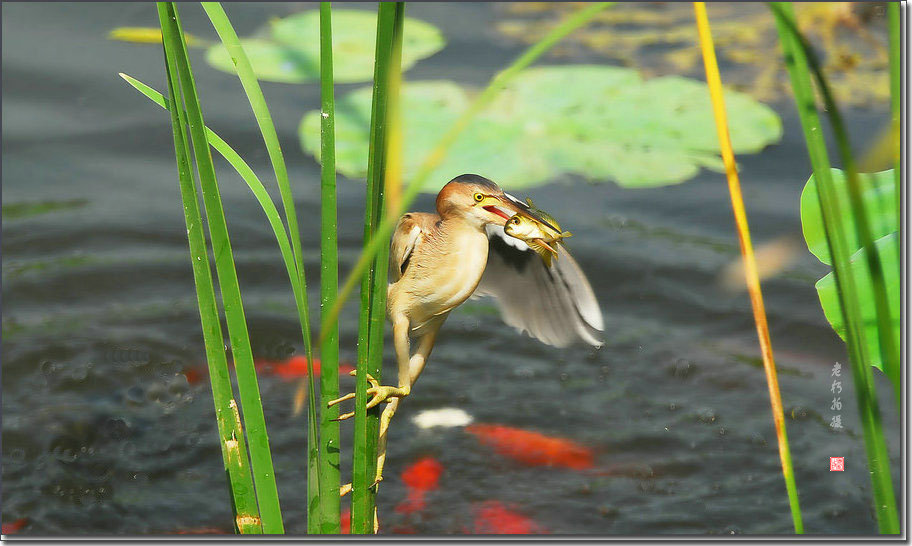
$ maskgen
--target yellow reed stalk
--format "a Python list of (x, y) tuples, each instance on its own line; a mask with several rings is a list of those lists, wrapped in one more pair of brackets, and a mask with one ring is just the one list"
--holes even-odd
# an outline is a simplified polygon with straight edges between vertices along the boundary
[(803, 526), (784, 420), (784, 416), (777, 375), (755, 257), (751, 240), (738, 174), (731, 143), (721, 81), (706, 9), (704, 2), (694, 2), (695, 15), (706, 74), (722, 156), (726, 171), (731, 199), (744, 265), (745, 278), (753, 309), (769, 392), (774, 423), (777, 436), (781, 463), (796, 533), (803, 534)]

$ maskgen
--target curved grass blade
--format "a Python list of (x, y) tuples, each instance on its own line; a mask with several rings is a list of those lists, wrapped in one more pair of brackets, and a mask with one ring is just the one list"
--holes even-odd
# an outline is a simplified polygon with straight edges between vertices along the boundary
[(308, 462), (307, 466), (308, 508), (308, 530), (312, 533), (318, 532), (322, 514), (320, 479), (320, 458), (317, 411), (313, 367), (313, 350), (311, 340), (309, 313), (306, 300), (306, 283), (298, 223), (285, 162), (274, 124), (257, 77), (236, 33), (220, 3), (216, 2), (201, 2), (203, 7), (232, 60), (258, 124), (275, 174), (287, 223), (296, 270), (295, 278), (292, 283), (297, 283), (304, 299), (296, 301), (304, 341), (308, 372), (306, 380), (309, 392), (308, 403)]
[(194, 153), (198, 170), (218, 278), (235, 367), (244, 419), (247, 429), (251, 464), (264, 533), (284, 533), (271, 455), (244, 311), (225, 219), (195, 84), (193, 78), (178, 12), (174, 3), (158, 3), (165, 48), (175, 61), (185, 102)]
[(693, 2), (709, 91), (711, 97), (723, 161), (725, 165), (731, 199), (743, 259), (747, 287), (749, 292), (762, 355), (779, 449), (780, 460), (796, 534), (803, 534), (804, 529), (785, 424), (781, 396), (757, 267), (741, 190), (738, 172), (731, 143), (721, 80), (708, 18), (704, 2)]
[(449, 130), (442, 136), (433, 150), (429, 153), (403, 193), (397, 210), (390, 209), (387, 215), (376, 228), (373, 236), (365, 246), (355, 265), (346, 278), (338, 294), (336, 302), (327, 317), (327, 324), (336, 324), (341, 309), (379, 251), (388, 246), (390, 236), (399, 217), (417, 196), (428, 177), (444, 158), (447, 150), (475, 116), (489, 105), (501, 90), (520, 72), (556, 45), (562, 39), (575, 30), (589, 23), (595, 15), (615, 3), (613, 2), (595, 2), (570, 15), (538, 42), (530, 47), (508, 67), (495, 75), (486, 87), (460, 116)]
[[(235, 529), (242, 534), (257, 534), (262, 532), (244, 435), (239, 418), (235, 419), (237, 408), (233, 395), (204, 232), (197, 191), (191, 170), (189, 146), (186, 133), (186, 117), (175, 110), (171, 112), (171, 118), (180, 186), (192, 268), (195, 284), (215, 410), (221, 450), (231, 495), (232, 508), (235, 515)], [(177, 69), (166, 54), (165, 61), (169, 94), (179, 101), (179, 82), (175, 82)]]
[(340, 424), (335, 419), (339, 416), (338, 406), (327, 407), (328, 402), (339, 397), (339, 345), (337, 325), (327, 326), (325, 315), (335, 302), (338, 286), (338, 256), (335, 158), (334, 95), (331, 7), (330, 2), (320, 2), (320, 15), (321, 147), (321, 325), (324, 334), (319, 348), (322, 368), (321, 376), (320, 433), (321, 464), (320, 493), (323, 505), (322, 533), (340, 534)]
[[(253, 170), (234, 149), (229, 146), (222, 138), (206, 126), (206, 136), (211, 146), (225, 158), (244, 180), (261, 206), (275, 234), (290, 281), (296, 277), (293, 254), (279, 213), (267, 190)], [(161, 94), (145, 84), (121, 72), (120, 76), (135, 88), (158, 105), (167, 110), (171, 110), (171, 102)], [(299, 285), (291, 283), (297, 300)]]
[[(211, 146), (231, 164), (249, 187), (263, 209), (276, 237), (297, 302), (299, 298), (299, 286), (293, 281), (296, 275), (294, 260), (283, 222), (267, 190), (254, 172), (235, 150), (229, 145), (217, 134), (206, 126), (206, 134)], [(119, 73), (120, 77), (148, 98), (166, 110), (170, 110), (170, 101), (157, 91), (140, 81), (124, 73)]]
[(811, 85), (808, 50), (795, 24), (793, 8), (789, 2), (774, 2), (769, 5), (775, 18), (808, 148), (810, 158), (818, 186), (818, 194), (830, 252), (833, 262), (834, 275), (846, 326), (846, 340), (851, 362), (859, 411), (861, 418), (879, 528), (882, 533), (899, 533), (899, 525), (890, 473), (888, 455), (882, 429), (880, 414), (871, 367), (865, 360), (863, 351), (864, 343), (863, 323), (858, 298), (859, 293), (850, 270), (850, 257), (841, 220), (843, 213), (834, 190), (829, 160)]

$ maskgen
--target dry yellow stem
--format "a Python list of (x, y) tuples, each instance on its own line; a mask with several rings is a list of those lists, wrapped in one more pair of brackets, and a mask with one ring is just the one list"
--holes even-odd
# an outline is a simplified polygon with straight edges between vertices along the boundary
[(744, 265), (745, 280), (750, 297), (765, 370), (783, 474), (789, 494), (796, 533), (803, 533), (803, 524), (797, 506), (797, 493), (795, 489), (791, 458), (785, 427), (783, 408), (759, 278), (759, 274), (749, 230), (738, 173), (730, 138), (721, 80), (707, 14), (705, 2), (694, 2), (695, 14), (708, 85), (723, 161), (725, 165), (731, 199)]

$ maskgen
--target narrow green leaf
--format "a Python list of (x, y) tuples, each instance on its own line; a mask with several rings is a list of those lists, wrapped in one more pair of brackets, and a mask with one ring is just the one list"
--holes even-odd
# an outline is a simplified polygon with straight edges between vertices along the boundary
[[(242, 178), (251, 190), (264, 212), (274, 232), (290, 281), (296, 279), (296, 272), (293, 255), (280, 215), (265, 187), (251, 168), (230, 145), (206, 126), (206, 134), (210, 145), (226, 159)], [(120, 74), (121, 77), (154, 102), (169, 111), (171, 102), (149, 86), (125, 74)], [(299, 285), (291, 281), (296, 301), (299, 297)]]
[[(205, 347), (222, 454), (230, 491), (232, 508), (235, 515), (234, 527), (238, 533), (249, 534), (262, 533), (262, 529), (248, 457), (247, 449), (231, 384), (203, 226), (197, 191), (191, 170), (190, 151), (186, 133), (186, 117), (182, 109), (175, 109), (170, 112), (185, 221)], [(181, 101), (177, 66), (173, 56), (165, 48), (165, 63), (169, 94), (177, 101)], [(166, 11), (159, 6), (159, 18), (166, 17)], [(162, 29), (166, 26), (163, 18)]]
[[(294, 294), (296, 302), (301, 301), (302, 297), (299, 284), (295, 282), (297, 275), (292, 251), (287, 236), (284, 225), (272, 199), (265, 187), (251, 168), (223, 139), (207, 127), (206, 134), (211, 146), (224, 157), (238, 173), (249, 187), (261, 206), (274, 232)], [(170, 102), (159, 93), (143, 83), (125, 74), (120, 74), (122, 78), (158, 105), (166, 109), (170, 109)]]
[(318, 435), (318, 419), (313, 369), (313, 353), (310, 330), (309, 313), (306, 297), (307, 293), (300, 234), (286, 167), (275, 127), (256, 75), (235, 31), (221, 5), (217, 2), (202, 2), (203, 6), (229, 55), (247, 96), (266, 146), (275, 175), (283, 206), (295, 262), (296, 274), (291, 284), (298, 284), (296, 303), (306, 353), (308, 374), (306, 379), (308, 386), (308, 455), (307, 460), (308, 492), (308, 531), (317, 533), (322, 515), (322, 506), (320, 492), (320, 457)]
[[(809, 50), (796, 26), (792, 4), (787, 2), (772, 2), (770, 7), (775, 18), (794, 94), (818, 188), (818, 193), (824, 225), (835, 274), (835, 286), (846, 327), (846, 337), (859, 411), (861, 418), (879, 528), (882, 533), (899, 533), (898, 517), (890, 475), (889, 460), (882, 428), (879, 407), (870, 365), (865, 358), (863, 320), (859, 302), (859, 292), (850, 268), (850, 253), (842, 220), (845, 216), (834, 187), (829, 160), (812, 88)], [(853, 199), (853, 211), (864, 208), (855, 195)], [(825, 82), (819, 78), (822, 94), (827, 95)], [(851, 158), (846, 163), (851, 175)], [(844, 138), (840, 142), (841, 149), (845, 144)]]
[(785, 24), (793, 34), (796, 44), (803, 50), (812, 73), (816, 80), (824, 103), (824, 109), (830, 121), (840, 157), (845, 167), (848, 185), (850, 209), (858, 241), (863, 249), (873, 284), (873, 296), (877, 311), (877, 320), (879, 324), (877, 331), (883, 363), (883, 369), (893, 384), (897, 410), (901, 407), (900, 361), (898, 332), (891, 327), (886, 284), (886, 273), (883, 268), (883, 264), (878, 260), (874, 244), (876, 238), (873, 233), (868, 211), (864, 204), (865, 187), (857, 169), (847, 130), (840, 111), (816, 54), (795, 26), (786, 20)]
[[(367, 374), (371, 375), (378, 381), (382, 380), (383, 331), (385, 324), (385, 308), (387, 260), (383, 251), (377, 253), (362, 280), (356, 385), (351, 524), (351, 534), (372, 534), (375, 505), (375, 492), (369, 489), (375, 478), (377, 450), (379, 407), (366, 412), (367, 394)], [(387, 155), (388, 104), (391, 72), (402, 70), (398, 59), (394, 59), (394, 40), (401, 40), (401, 20), (404, 16), (404, 5), (400, 2), (381, 2), (378, 9), (374, 80), (371, 114), (364, 240), (366, 244), (375, 234), (376, 227), (384, 217), (384, 177)]]
[(336, 198), (334, 104), (333, 47), (331, 3), (321, 1), (320, 8), (321, 135), (321, 324), (323, 342), (320, 346), (321, 364), (321, 423), (320, 438), (321, 460), (321, 494), (323, 506), (323, 519), (320, 530), (324, 534), (340, 534), (340, 430), (339, 423), (333, 420), (339, 416), (338, 406), (327, 407), (328, 402), (339, 396), (339, 345), (337, 325), (327, 326), (326, 314), (335, 302), (338, 284), (337, 210)]
[(170, 3), (159, 3), (159, 11), (166, 51), (175, 59), (186, 108), (194, 153), (198, 170), (210, 235), (238, 384), (244, 420), (247, 430), (251, 464), (264, 533), (280, 533), (284, 532), (269, 444), (243, 306), (227, 228), (198, 97), (176, 6)]

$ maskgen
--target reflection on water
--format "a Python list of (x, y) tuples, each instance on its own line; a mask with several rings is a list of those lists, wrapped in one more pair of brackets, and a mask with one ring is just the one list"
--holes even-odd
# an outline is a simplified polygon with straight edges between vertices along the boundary
[[(705, 172), (682, 186), (634, 191), (565, 177), (524, 194), (547, 207), (575, 235), (567, 244), (589, 275), (605, 316), (608, 342), (601, 350), (550, 348), (513, 333), (485, 302), (469, 302), (448, 320), (429, 366), (391, 429), (387, 478), (380, 494), (381, 521), (388, 532), (443, 533), (498, 532), (491, 521), (529, 532), (623, 534), (660, 533), (788, 533), (792, 530), (748, 299), (719, 287), (718, 275), (738, 254), (723, 175)], [(3, 11), (3, 364), (2, 433), (3, 523), (23, 534), (224, 532), (231, 518), (207, 381), (191, 381), (185, 372), (202, 367), (204, 355), (166, 116), (115, 77), (123, 69), (155, 86), (163, 81), (160, 49), (106, 41), (109, 28), (155, 24), (153, 5), (4, 4)], [(843, 347), (824, 320), (813, 286), (823, 267), (802, 250), (784, 272), (764, 282), (805, 526), (813, 533), (873, 533), (875, 526), (863, 448), (852, 402), (843, 414), (844, 433), (829, 430), (829, 367), (846, 360)], [(290, 291), (271, 232), (243, 183), (220, 164), (220, 179), (256, 356), (270, 362), (260, 380), (287, 531), (304, 533), (305, 423), (291, 415), (296, 369), (301, 342)], [(794, 111), (786, 102), (771, 104), (785, 120), (783, 143), (741, 160), (749, 218), (757, 244), (800, 235), (798, 196), (809, 171)], [(490, 5), (414, 4), (409, 15), (433, 22), (451, 39), (445, 51), (415, 65), (410, 78), (448, 77), (478, 86), (521, 50), (496, 37)], [(318, 287), (319, 168), (296, 147), (296, 126), (302, 112), (319, 104), (317, 87), (269, 84), (265, 87), (290, 163), (312, 288)], [(194, 58), (207, 119), (257, 169), (268, 169), (268, 161), (237, 81)], [(518, 460), (479, 437), (468, 421), (567, 441), (592, 457), (586, 469)], [(340, 180), (341, 270), (349, 270), (360, 247), (363, 185), (344, 179)], [(249, 4), (228, 9), (242, 35), (299, 6)], [(416, 495), (411, 465), (430, 456), (439, 466), (434, 487), (424, 487), (421, 512), (395, 509)], [(875, 133), (886, 119), (886, 105), (847, 114), (858, 143)], [(451, 427), (420, 427), (411, 417), (439, 408), (458, 408), (467, 413)], [(342, 313), (342, 360), (355, 361), (356, 307)], [(899, 453), (896, 412), (887, 396), (881, 403), (893, 457)], [(213, 37), (201, 11), (187, 6), (184, 24), (205, 39)], [(845, 456), (846, 472), (828, 473), (829, 456)], [(433, 197), (422, 196), (414, 208), (430, 211)], [(347, 446), (343, 446), (343, 472), (349, 471)], [(878, 372), (878, 389), (890, 392)]]

